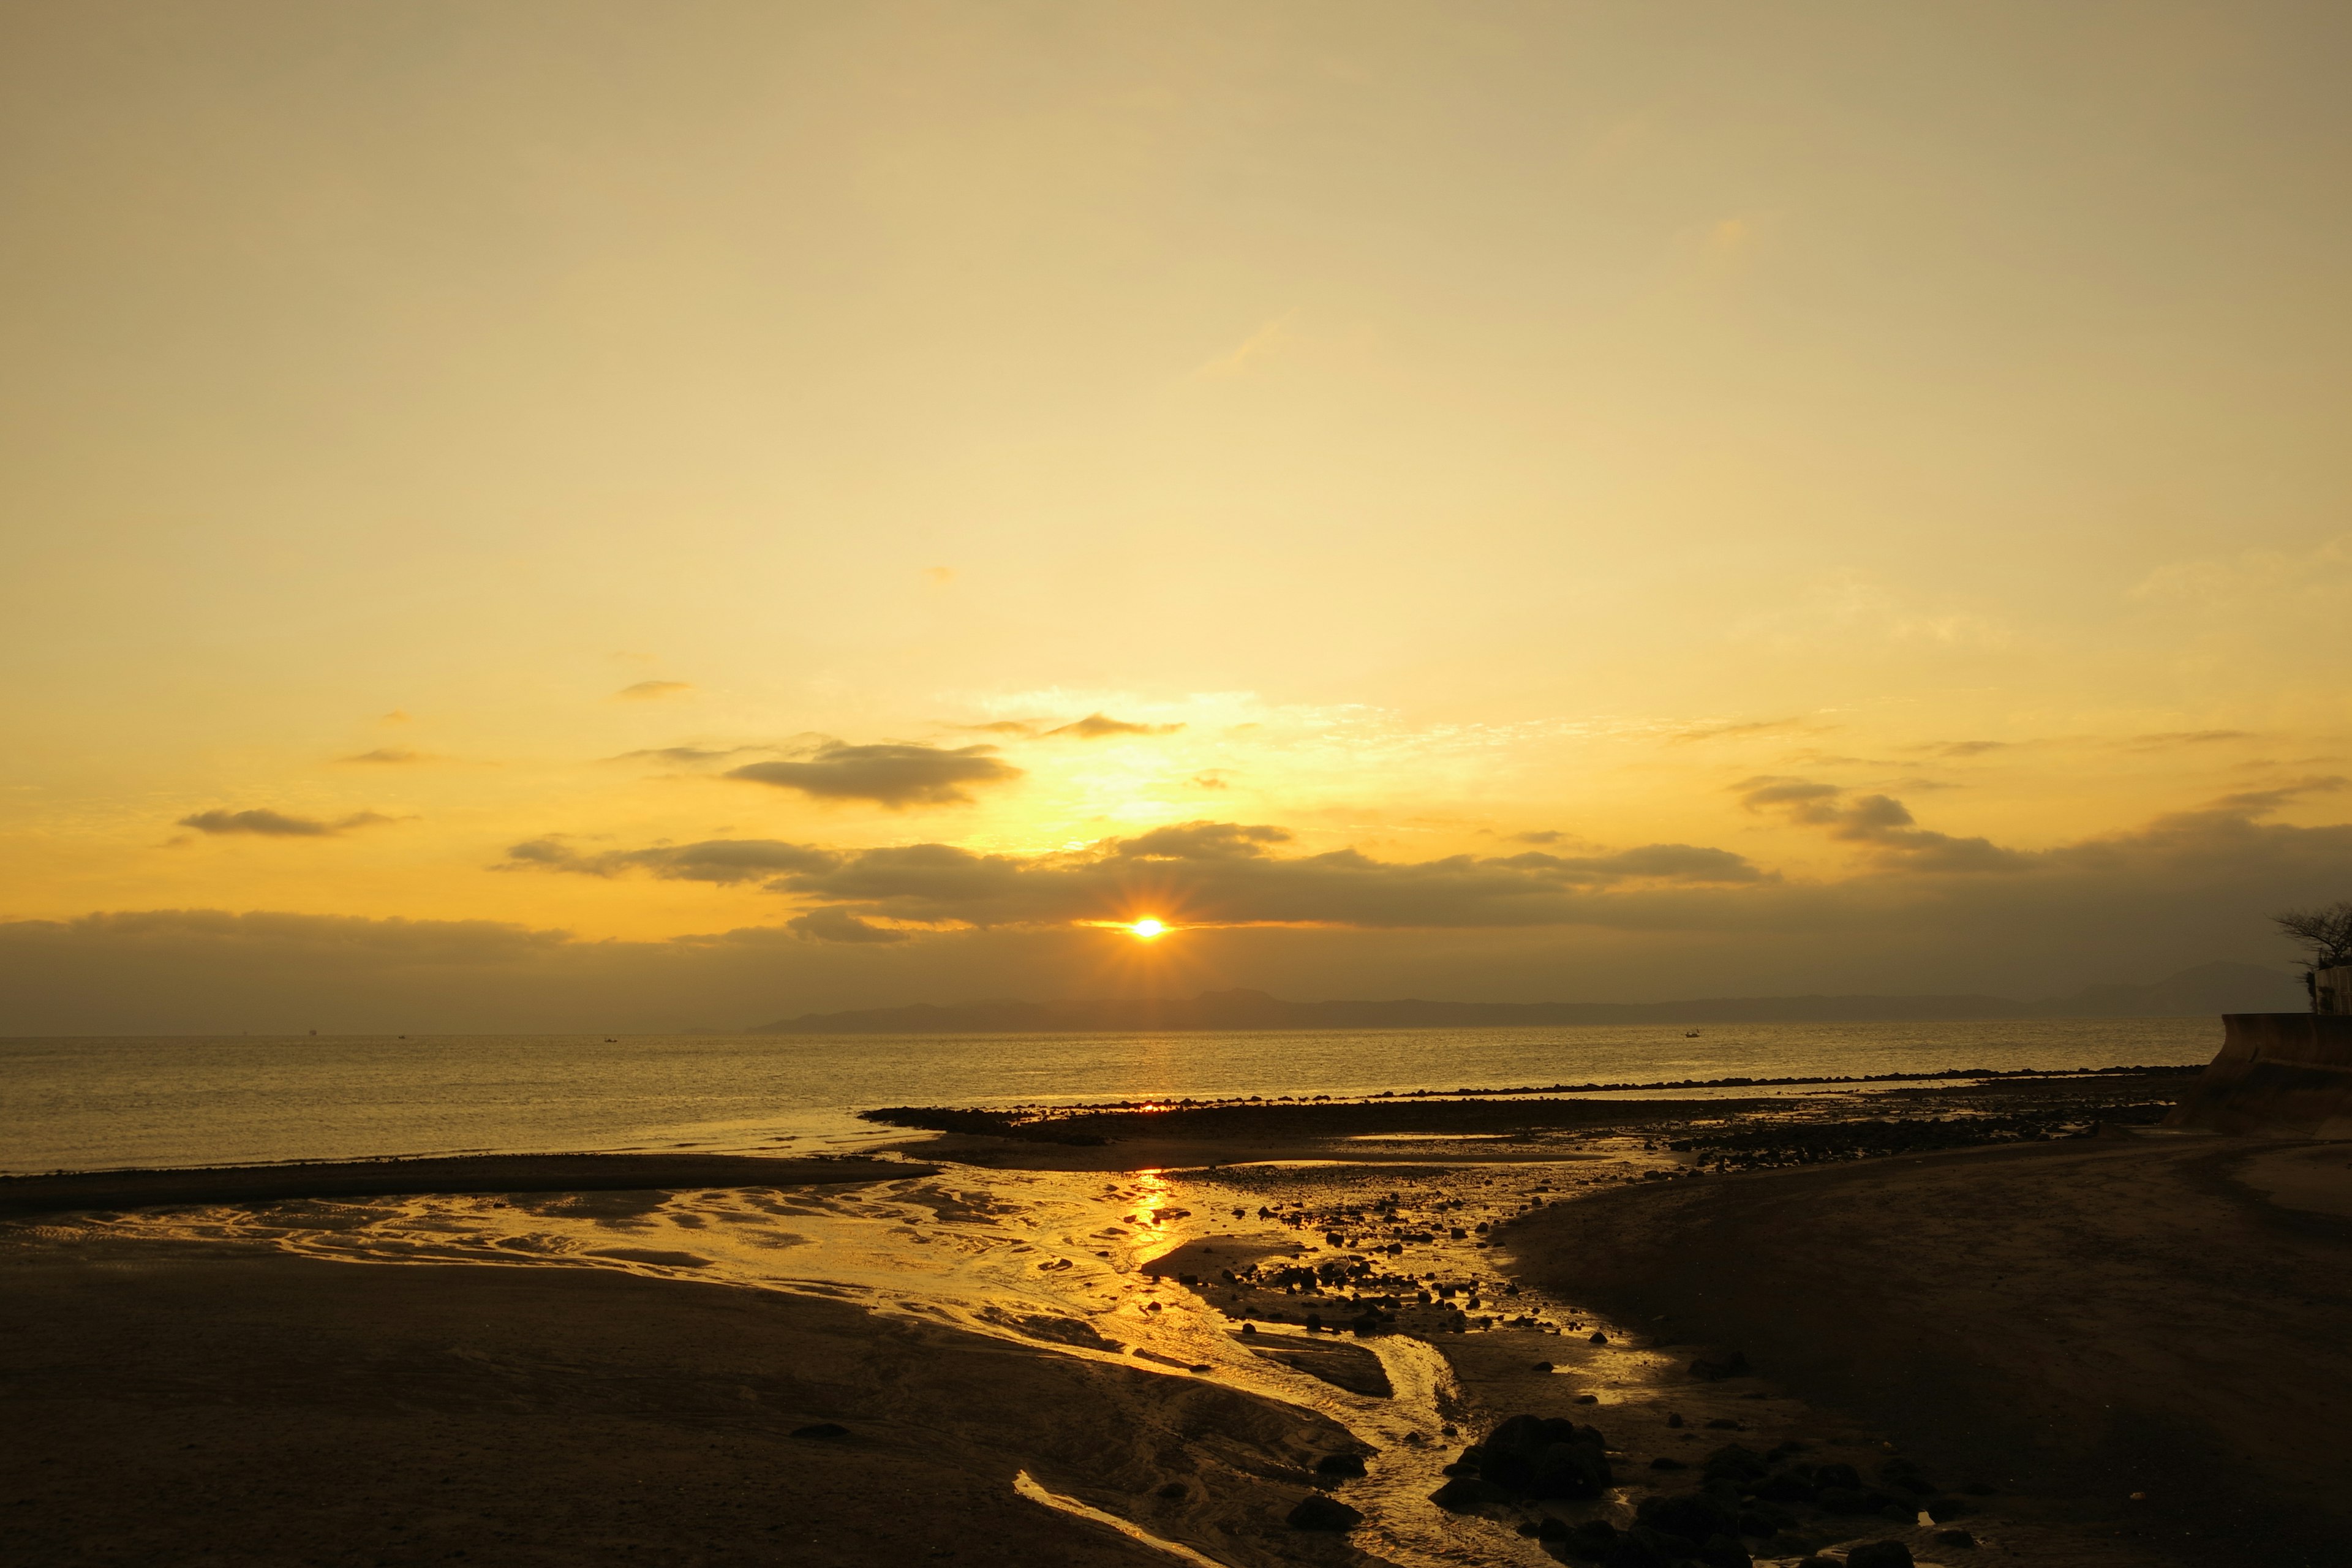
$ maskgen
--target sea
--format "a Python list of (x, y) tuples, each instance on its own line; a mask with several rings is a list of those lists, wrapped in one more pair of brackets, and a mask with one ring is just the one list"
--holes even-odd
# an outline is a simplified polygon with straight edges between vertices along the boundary
[(2220, 1048), (2221, 1023), (2210, 1016), (1711, 1025), (1695, 1034), (1660, 1025), (1433, 1029), (939, 1036), (420, 1036), (73, 1037), (0, 1039), (0, 1172), (11, 1173), (455, 1153), (578, 1151), (843, 1152), (907, 1134), (856, 1120), (861, 1109), (906, 1104), (992, 1107), (1379, 1094), (1600, 1084), (1640, 1086), (1725, 1078), (1856, 1078), (1890, 1073), (2203, 1064)]

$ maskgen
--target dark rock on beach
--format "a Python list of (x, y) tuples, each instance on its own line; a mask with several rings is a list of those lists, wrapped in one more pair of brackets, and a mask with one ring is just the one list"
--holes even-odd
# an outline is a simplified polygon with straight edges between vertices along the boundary
[(1293, 1508), (1286, 1517), (1286, 1523), (1297, 1530), (1345, 1532), (1353, 1530), (1363, 1522), (1363, 1516), (1359, 1510), (1320, 1493), (1308, 1496)]
[(1850, 1548), (1846, 1554), (1846, 1568), (1914, 1568), (1914, 1558), (1907, 1546), (1897, 1541), (1882, 1540), (1863, 1543)]

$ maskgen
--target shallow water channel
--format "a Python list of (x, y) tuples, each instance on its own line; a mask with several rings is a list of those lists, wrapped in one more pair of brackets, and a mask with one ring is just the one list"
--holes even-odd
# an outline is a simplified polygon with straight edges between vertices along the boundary
[[(1231, 1216), (1246, 1204), (1224, 1179), (1188, 1180), (1184, 1173), (1045, 1173), (951, 1167), (940, 1173), (842, 1188), (396, 1197), (148, 1211), (86, 1223), (115, 1235), (268, 1245), (309, 1257), (358, 1263), (436, 1263), (607, 1268), (656, 1278), (719, 1281), (856, 1302), (878, 1314), (916, 1318), (1041, 1349), (1171, 1376), (1203, 1378), (1327, 1415), (1375, 1452), (1369, 1477), (1345, 1483), (1338, 1495), (1368, 1517), (1353, 1539), (1360, 1548), (1408, 1568), (1472, 1563), (1550, 1564), (1539, 1547), (1490, 1521), (1446, 1514), (1427, 1501), (1459, 1440), (1443, 1435), (1454, 1391), (1446, 1359), (1426, 1341), (1400, 1332), (1351, 1341), (1379, 1356), (1395, 1391), (1391, 1399), (1356, 1394), (1257, 1354), (1233, 1338), (1233, 1322), (1186, 1287), (1143, 1273), (1146, 1266), (1198, 1236), (1265, 1231), (1266, 1221)], [(1557, 1166), (1461, 1167), (1496, 1215)], [(1024, 1475), (1023, 1496), (1099, 1520), (1098, 1511), (1050, 1492)], [(1114, 1519), (1125, 1531), (1197, 1564), (1198, 1552)], [(1255, 1337), (1271, 1345), (1305, 1330), (1261, 1321)], [(1464, 1243), (1454, 1272), (1494, 1271)], [(1358, 1166), (1368, 1184), (1393, 1181), (1377, 1166)]]

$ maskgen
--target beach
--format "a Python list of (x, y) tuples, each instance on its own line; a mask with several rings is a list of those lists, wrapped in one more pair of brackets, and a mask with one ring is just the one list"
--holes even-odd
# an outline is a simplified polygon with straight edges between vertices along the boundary
[[(0, 1184), (5, 1365), (16, 1406), (45, 1439), (5, 1459), (6, 1553), (27, 1562), (861, 1562), (889, 1558), (1055, 1563), (1641, 1563), (1711, 1476), (1734, 1497), (1719, 1543), (1766, 1563), (1895, 1540), (1921, 1562), (2321, 1563), (2347, 1521), (2328, 1486), (2347, 1178), (2333, 1146), (2151, 1133), (2187, 1079), (2175, 1071), (1825, 1086), (1792, 1098), (1541, 1096), (1048, 1111), (986, 1131), (917, 1132), (862, 1161), (581, 1156), (571, 1162), (299, 1166)], [(1609, 1479), (1576, 1497), (1538, 1497), (1467, 1447), (1517, 1415), (1586, 1432)], [(1313, 1497), (1341, 1503), (1340, 1529), (1297, 1522)]]

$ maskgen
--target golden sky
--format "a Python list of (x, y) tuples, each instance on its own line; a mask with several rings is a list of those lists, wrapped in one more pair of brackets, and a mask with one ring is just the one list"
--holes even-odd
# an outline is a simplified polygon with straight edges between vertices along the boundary
[[(408, 1027), (565, 1020), (433, 1000), (447, 969), (570, 963), (646, 1027), (740, 1024), (805, 1007), (1245, 983), (1286, 994), (1604, 998), (1821, 990), (2043, 992), (2273, 952), (2259, 916), (2278, 903), (2352, 894), (2347, 292), (2349, 17), (2296, 5), (22, 5), (0, 13), (0, 499), (6, 536), (0, 973), (71, 975), (82, 993), (191, 984), (189, 1007), (119, 1015), (58, 992), (9, 1028), (244, 1026), (273, 984), (331, 952)], [(1177, 923), (1144, 963), (1097, 924), (1149, 914)]]

